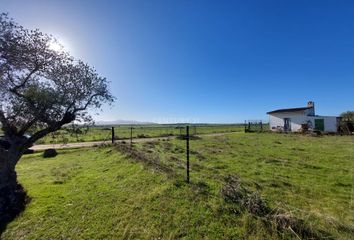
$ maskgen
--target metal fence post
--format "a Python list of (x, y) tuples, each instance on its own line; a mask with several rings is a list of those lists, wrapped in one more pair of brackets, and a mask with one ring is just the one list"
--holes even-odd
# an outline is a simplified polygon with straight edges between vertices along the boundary
[(190, 166), (189, 157), (189, 141), (190, 137), (189, 132), (189, 126), (186, 126), (186, 150), (187, 166), (187, 183), (191, 182), (190, 181), (189, 170)]
[(132, 150), (132, 142), (133, 132), (133, 128), (131, 125), (130, 134), (130, 147)]
[(112, 130), (112, 144), (114, 144), (115, 140), (115, 133), (114, 128), (113, 126), (111, 132)]

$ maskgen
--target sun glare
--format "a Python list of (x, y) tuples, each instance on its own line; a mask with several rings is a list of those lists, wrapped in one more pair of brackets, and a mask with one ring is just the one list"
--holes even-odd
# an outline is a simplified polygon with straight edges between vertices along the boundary
[(49, 49), (53, 50), (57, 52), (68, 51), (69, 49), (68, 50), (68, 46), (62, 39), (58, 40), (59, 39), (51, 41), (49, 45)]
[(63, 48), (62, 44), (61, 44), (58, 42), (54, 41), (49, 44), (49, 49), (53, 50), (58, 52), (63, 50)]

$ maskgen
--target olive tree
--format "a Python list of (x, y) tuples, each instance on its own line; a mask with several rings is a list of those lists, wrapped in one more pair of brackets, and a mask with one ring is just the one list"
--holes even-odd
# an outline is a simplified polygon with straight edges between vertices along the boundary
[[(86, 122), (92, 119), (87, 110), (100, 108), (103, 103), (113, 103), (114, 97), (109, 93), (107, 80), (99, 75), (93, 68), (81, 61), (73, 59), (67, 52), (53, 50), (51, 46), (56, 39), (37, 30), (28, 30), (17, 24), (6, 14), (0, 14), (0, 121), (3, 134), (0, 147), (0, 223), (7, 221), (23, 208), (26, 195), (22, 187), (17, 181), (15, 167), (25, 151), (39, 139), (52, 132), (59, 130), (63, 125), (73, 122)], [(29, 137), (28, 132), (32, 133)]]
[(340, 114), (340, 116), (342, 119), (342, 121), (353, 122), (354, 122), (354, 111), (346, 111), (348, 112), (344, 112)]

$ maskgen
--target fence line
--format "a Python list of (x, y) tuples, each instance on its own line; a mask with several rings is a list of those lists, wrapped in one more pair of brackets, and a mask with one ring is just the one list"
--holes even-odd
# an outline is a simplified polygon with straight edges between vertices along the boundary
[[(110, 137), (112, 142), (116, 140), (128, 140), (138, 138), (166, 137), (169, 136), (181, 136), (186, 134), (186, 128), (187, 124), (176, 124), (174, 125), (171, 124), (167, 125), (158, 125), (154, 126), (148, 125), (126, 125), (104, 126), (93, 126), (88, 129), (86, 127), (81, 129), (79, 128), (75, 132), (68, 126), (38, 141), (37, 144), (49, 143), (58, 144), (65, 142), (79, 142), (102, 141), (107, 141)], [(191, 124), (189, 130), (191, 135), (230, 132), (240, 132), (244, 131), (243, 124)]]

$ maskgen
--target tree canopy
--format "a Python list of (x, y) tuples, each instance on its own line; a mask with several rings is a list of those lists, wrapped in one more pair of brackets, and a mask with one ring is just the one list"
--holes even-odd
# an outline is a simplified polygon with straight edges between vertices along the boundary
[(95, 69), (80, 60), (76, 60), (65, 51), (55, 51), (50, 46), (58, 41), (53, 37), (37, 30), (28, 30), (17, 24), (5, 14), (0, 14), (0, 121), (6, 136), (21, 136), (30, 130), (34, 133), (28, 141), (33, 142), (53, 131), (57, 130), (63, 125), (74, 121), (85, 122), (91, 120), (88, 110), (92, 108), (100, 108), (103, 103), (112, 103), (114, 98), (109, 92), (107, 79), (100, 76)]
[(339, 116), (343, 119), (341, 120), (344, 121), (354, 122), (354, 111), (346, 111), (348, 112), (344, 112)]

